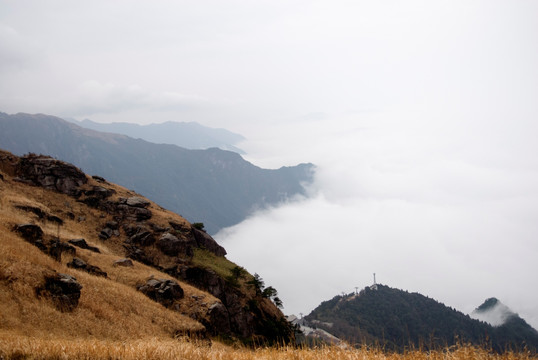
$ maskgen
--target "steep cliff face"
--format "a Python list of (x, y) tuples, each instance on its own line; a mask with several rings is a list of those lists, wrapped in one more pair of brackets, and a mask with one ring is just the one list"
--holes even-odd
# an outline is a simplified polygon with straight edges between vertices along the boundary
[[(248, 283), (252, 276), (245, 271), (225, 258), (226, 250), (204, 231), (196, 228), (183, 218), (162, 208), (138, 194), (115, 185), (98, 176), (90, 177), (74, 166), (45, 156), (30, 154), (21, 158), (1, 150), (0, 155), (0, 177), (4, 213), (16, 209), (36, 221), (28, 224), (17, 222), (9, 224), (9, 230), (61, 264), (112, 281), (130, 278), (127, 284), (163, 306), (193, 319), (203, 325), (209, 335), (258, 342), (292, 341), (293, 332), (279, 309), (268, 299), (262, 296)], [(49, 274), (39, 291), (45, 297), (62, 299), (62, 294), (53, 295), (62, 289), (54, 283), (63, 284), (72, 280)], [(157, 275), (149, 278), (132, 279), (133, 267), (154, 268)], [(115, 262), (103, 262), (102, 257), (116, 256)], [(85, 288), (73, 284), (72, 288), (84, 294)], [(199, 290), (186, 291), (187, 283)], [(25, 195), (19, 197), (7, 195), (18, 192)], [(166, 273), (170, 278), (162, 278)]]

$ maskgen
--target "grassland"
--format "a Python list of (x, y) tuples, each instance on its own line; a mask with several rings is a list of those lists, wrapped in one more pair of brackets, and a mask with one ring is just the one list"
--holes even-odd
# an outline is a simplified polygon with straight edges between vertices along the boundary
[(342, 359), (357, 360), (409, 360), (413, 359), (438, 360), (509, 360), (521, 359), (525, 360), (536, 359), (532, 354), (523, 352), (514, 352), (508, 351), (502, 354), (495, 354), (485, 349), (464, 345), (430, 352), (420, 351), (410, 351), (402, 354), (394, 353), (386, 353), (376, 348), (344, 349), (333, 347), (323, 347), (314, 349), (289, 347), (248, 349), (244, 348), (235, 348), (215, 342), (211, 344), (186, 341), (185, 339), (146, 338), (128, 341), (119, 341), (88, 339), (50, 339), (26, 337), (0, 333), (0, 358), (11, 359), (120, 359), (128, 360), (133, 359), (163, 360), (180, 359), (204, 360), (206, 359), (235, 360), (265, 359), (270, 360), (290, 359), (303, 360), (338, 360)]
[[(204, 332), (204, 327), (195, 319), (208, 311), (204, 309), (219, 300), (214, 297), (183, 282), (179, 283), (186, 294), (179, 304), (181, 313), (163, 307), (136, 290), (136, 286), (150, 277), (173, 279), (168, 275), (136, 261), (131, 268), (113, 266), (114, 261), (120, 258), (114, 244), (100, 240), (97, 235), (100, 227), (107, 218), (103, 218), (102, 214), (64, 195), (12, 181), (4, 172), (5, 181), (0, 181), (0, 328), (2, 340), (9, 334), (29, 339), (44, 339), (45, 343), (52, 338), (62, 339), (75, 338), (79, 339), (88, 338), (111, 341), (124, 341), (149, 337), (171, 338), (178, 334)], [(36, 247), (24, 241), (12, 231), (14, 224), (33, 223), (39, 225), (45, 233), (62, 239), (85, 238), (89, 244), (99, 247), (101, 254), (77, 248), (77, 256), (107, 272), (108, 278), (97, 277), (65, 266), (72, 258), (65, 254), (59, 262), (44, 254)], [(75, 277), (83, 287), (78, 307), (73, 313), (59, 312), (50, 301), (36, 297), (36, 289), (42, 284), (44, 275), (53, 272), (69, 274)], [(34, 214), (20, 209), (20, 205), (38, 208), (49, 214), (56, 215), (65, 220), (60, 228), (55, 224), (39, 218)], [(180, 217), (155, 207), (156, 221), (165, 221), (172, 216), (176, 222), (183, 221)], [(65, 216), (67, 211), (75, 214), (75, 220)], [(118, 194), (124, 194), (126, 190), (117, 186)], [(85, 221), (77, 221), (78, 216), (84, 216)], [(202, 299), (196, 303), (193, 298)]]

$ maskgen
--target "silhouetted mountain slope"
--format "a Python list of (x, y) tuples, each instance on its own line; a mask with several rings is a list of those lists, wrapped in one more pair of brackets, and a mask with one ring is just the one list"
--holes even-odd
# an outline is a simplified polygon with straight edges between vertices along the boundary
[(214, 148), (206, 150), (189, 150), (173, 145), (159, 145), (121, 135), (99, 132), (83, 128), (53, 116), (21, 114), (11, 115), (0, 113), (0, 147), (19, 155), (31, 152), (48, 154), (59, 159), (73, 163), (88, 173), (102, 176), (111, 181), (134, 190), (167, 208), (182, 215), (192, 222), (203, 222), (208, 232), (213, 234), (223, 227), (234, 225), (247, 217), (254, 209), (277, 203), (296, 195), (306, 193), (302, 185), (312, 180), (313, 164), (304, 164), (272, 170), (262, 169), (244, 160), (239, 154)]
[(225, 129), (218, 129), (206, 127), (194, 122), (168, 122), (157, 124), (142, 125), (130, 123), (108, 123), (110, 124), (97, 123), (87, 119), (82, 121), (71, 120), (76, 124), (88, 129), (104, 132), (122, 134), (137, 139), (139, 138), (151, 142), (159, 144), (170, 144), (175, 145), (189, 149), (205, 149), (216, 147), (225, 150), (230, 150), (241, 154), (244, 152), (234, 145), (245, 139), (243, 136), (229, 131)]
[(380, 344), (390, 349), (402, 350), (407, 347), (418, 347), (435, 348), (453, 344), (457, 341), (469, 342), (479, 345), (490, 345), (498, 351), (510, 346), (522, 348), (525, 344), (534, 349), (538, 348), (538, 335), (535, 330), (518, 322), (517, 325), (494, 327), (472, 318), (441, 303), (417, 293), (411, 293), (377, 284), (377, 290), (366, 288), (358, 294), (338, 296), (321, 304), (306, 317), (309, 325), (321, 328), (342, 339), (355, 343)]

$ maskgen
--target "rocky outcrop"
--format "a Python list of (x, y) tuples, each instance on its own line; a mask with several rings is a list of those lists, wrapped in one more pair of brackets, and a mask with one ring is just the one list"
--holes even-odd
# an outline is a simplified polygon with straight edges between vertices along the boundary
[(220, 302), (216, 302), (210, 306), (207, 313), (208, 317), (208, 321), (204, 324), (211, 334), (215, 335), (220, 334), (224, 335), (228, 335), (232, 333), (229, 313), (227, 308)]
[(90, 245), (84, 240), (86, 239), (79, 238), (81, 239), (76, 239), (68, 240), (69, 243), (73, 245), (82, 249), (86, 249), (91, 251), (93, 252), (100, 253), (100, 252), (99, 248)]
[(179, 238), (174, 235), (170, 233), (166, 233), (161, 236), (157, 242), (157, 246), (165, 255), (177, 257), (179, 256), (184, 257), (189, 257), (189, 258), (193, 256), (193, 247), (197, 244), (189, 239)]
[(14, 227), (14, 231), (18, 233), (27, 241), (33, 244), (34, 243), (39, 240), (41, 240), (43, 236), (43, 232), (41, 228), (37, 225), (33, 224), (19, 224)]
[(151, 210), (147, 209), (150, 203), (146, 200), (139, 197), (132, 197), (128, 198), (120, 198), (116, 207), (116, 208), (123, 219), (131, 221), (142, 221), (149, 220), (152, 216)]
[(36, 289), (36, 293), (39, 297), (43, 297), (51, 299), (57, 309), (63, 312), (72, 312), (78, 305), (81, 293), (82, 285), (77, 281), (75, 277), (66, 274), (58, 273), (45, 275), (44, 285)]
[(67, 253), (71, 255), (75, 255), (75, 248), (53, 237), (45, 236), (42, 229), (38, 225), (32, 224), (20, 224), (14, 226), (13, 231), (21, 235), (26, 241), (40, 249), (43, 252), (54, 258), (55, 260), (60, 261), (63, 253)]
[(145, 246), (149, 246), (155, 243), (155, 238), (153, 233), (151, 229), (145, 225), (137, 224), (126, 224), (123, 228), (128, 237), (127, 243), (136, 245)]
[(75, 197), (79, 197), (81, 194), (79, 187), (88, 182), (87, 181), (86, 175), (78, 168), (70, 164), (45, 156), (35, 155), (31, 154), (21, 158), (16, 170), (17, 175), (20, 180), (31, 183), (34, 185), (39, 186)]
[(93, 186), (91, 190), (86, 190), (83, 192), (86, 197), (80, 201), (94, 208), (98, 208), (103, 200), (108, 198), (116, 193), (113, 189), (109, 189), (101, 186)]
[(176, 281), (164, 279), (157, 279), (151, 278), (146, 281), (146, 283), (137, 287), (137, 289), (153, 300), (158, 302), (167, 307), (171, 307), (178, 300), (182, 299), (184, 296), (184, 291)]
[(88, 273), (96, 276), (107, 277), (107, 273), (103, 271), (98, 267), (87, 263), (81, 259), (76, 257), (74, 257), (71, 262), (67, 263), (67, 266), (75, 269), (84, 271)]
[(123, 258), (125, 259), (119, 259), (115, 261), (114, 260), (113, 266), (129, 267), (133, 267), (134, 265), (131, 259)]
[(23, 211), (29, 212), (34, 214), (40, 219), (46, 220), (57, 224), (59, 225), (63, 225), (63, 220), (57, 216), (48, 213), (39, 207), (26, 205), (15, 205), (16, 208)]
[(102, 229), (98, 235), (100, 239), (105, 240), (106, 240), (112, 237), (112, 236), (116, 236), (116, 237), (120, 235), (118, 222), (114, 221), (110, 221), (106, 223), (104, 228)]
[(203, 248), (213, 253), (218, 256), (225, 256), (227, 253), (225, 249), (221, 246), (208, 234), (205, 231), (197, 229), (193, 227), (192, 230), (193, 235), (198, 247)]
[[(234, 279), (231, 274), (227, 276), (212, 270), (211, 260), (214, 256), (225, 257), (226, 251), (210, 235), (190, 224), (185, 220), (171, 215), (161, 216), (161, 210), (153, 212), (154, 205), (140, 196), (127, 196), (133, 193), (119, 189), (122, 197), (116, 197), (112, 189), (107, 189), (107, 181), (94, 178), (87, 184), (77, 174), (76, 169), (53, 159), (36, 156), (30, 156), (26, 161), (12, 156), (9, 166), (20, 170), (17, 174), (6, 165), (2, 168), (10, 177), (19, 176), (20, 181), (76, 196), (78, 204), (86, 204), (94, 209), (86, 213), (74, 207), (68, 209), (69, 213), (60, 206), (50, 208), (80, 222), (82, 227), (92, 226), (93, 238), (99, 237), (107, 242), (107, 249), (119, 252), (114, 255), (128, 258), (115, 261), (113, 266), (132, 267), (135, 260), (160, 270), (166, 269), (169, 274), (215, 296), (219, 300), (209, 303), (190, 299), (180, 300), (184, 297), (183, 288), (174, 280), (150, 279), (136, 288), (152, 299), (174, 310), (188, 314), (202, 323), (210, 334), (244, 340), (253, 339), (258, 343), (289, 340), (294, 334), (289, 335), (287, 325), (282, 321), (283, 316), (272, 303), (249, 288), (245, 279)], [(100, 276), (106, 276), (105, 272), (77, 256), (77, 248), (99, 252), (98, 248), (91, 246), (83, 239), (72, 239), (66, 244), (50, 234), (45, 234), (39, 226), (32, 224), (19, 224), (13, 229), (29, 242), (59, 261), (66, 252), (70, 254), (68, 267)], [(78, 303), (78, 296), (69, 294), (69, 285), (65, 291), (60, 289), (61, 281), (70, 284), (70, 278), (59, 279), (55, 274), (57, 285), (53, 285), (52, 276), (38, 292), (52, 299), (62, 311), (72, 311)], [(37, 206), (20, 210), (32, 212), (41, 220), (50, 220), (49, 215)], [(121, 246), (126, 250), (121, 254)]]
[[(229, 328), (229, 331), (244, 338), (252, 337), (255, 333), (256, 325), (257, 320), (244, 302), (245, 296), (239, 289), (234, 287), (212, 270), (200, 267), (193, 266), (182, 268), (177, 276), (197, 287), (210, 293), (221, 301), (226, 313), (225, 315), (221, 314), (224, 309), (214, 309), (219, 312), (213, 315), (217, 323), (208, 324), (209, 331), (221, 332)], [(220, 326), (224, 324), (224, 329)]]
[(62, 254), (65, 253), (72, 256), (76, 255), (76, 249), (72, 246), (53, 237), (46, 245), (48, 249), (48, 254), (52, 257), (57, 261), (61, 261)]
[(123, 245), (126, 251), (126, 256), (131, 259), (134, 260), (138, 261), (144, 264), (155, 267), (155, 268), (159, 268), (157, 264), (155, 264), (153, 257), (149, 256), (143, 249), (133, 244), (128, 244), (126, 243)]

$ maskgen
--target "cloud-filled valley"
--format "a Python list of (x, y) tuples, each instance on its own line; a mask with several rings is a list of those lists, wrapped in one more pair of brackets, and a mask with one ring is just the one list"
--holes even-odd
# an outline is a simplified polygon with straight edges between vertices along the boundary
[[(534, 239), (537, 228), (533, 215), (538, 211), (537, 168), (526, 152), (533, 143), (532, 135), (518, 137), (518, 141), (498, 148), (495, 140), (508, 137), (513, 123), (508, 124), (496, 134), (470, 131), (459, 121), (460, 131), (450, 119), (436, 119), (434, 130), (427, 128), (432, 117), (397, 118), (410, 115), (400, 112), (396, 114), (356, 115), (338, 121), (338, 127), (330, 127), (336, 122), (329, 118), (316, 126), (303, 124), (288, 133), (288, 138), (279, 131), (283, 158), (271, 161), (282, 162), (289, 153), (309, 157), (318, 167), (316, 181), (312, 189), (312, 198), (295, 201), (278, 208), (259, 213), (241, 224), (217, 234), (233, 259), (266, 277), (266, 281), (280, 290), (287, 311), (307, 313), (320, 302), (342, 292), (348, 293), (373, 283), (372, 273), (377, 273), (378, 281), (387, 285), (423, 293), (469, 313), (486, 298), (496, 296), (537, 326), (536, 291), (532, 285), (538, 266), (534, 260), (538, 249)], [(261, 139), (258, 144), (243, 144), (248, 153), (264, 151)], [(295, 136), (304, 132), (306, 140), (293, 146)], [(450, 136), (445, 137), (443, 124)], [(276, 145), (269, 152), (278, 152)], [(274, 133), (267, 138), (276, 139)]]
[(374, 271), (380, 283), (425, 294), (467, 313), (493, 295), (538, 328), (538, 291), (534, 283), (538, 270), (538, 165), (537, 120), (538, 112), (538, 4), (532, 1), (496, 2), (485, 0), (437, 2), (423, 0), (399, 1), (226, 1), (97, 1), (87, 2), (27, 0), (0, 4), (0, 112), (42, 113), (97, 122), (161, 123), (168, 121), (193, 121), (243, 134), (248, 140), (238, 146), (247, 152), (246, 159), (259, 166), (273, 168), (311, 162), (317, 165), (316, 180), (307, 199), (295, 199), (279, 207), (254, 213), (247, 221), (217, 234), (232, 260), (257, 273), (278, 290), (287, 312), (307, 313), (321, 301), (371, 284)]

